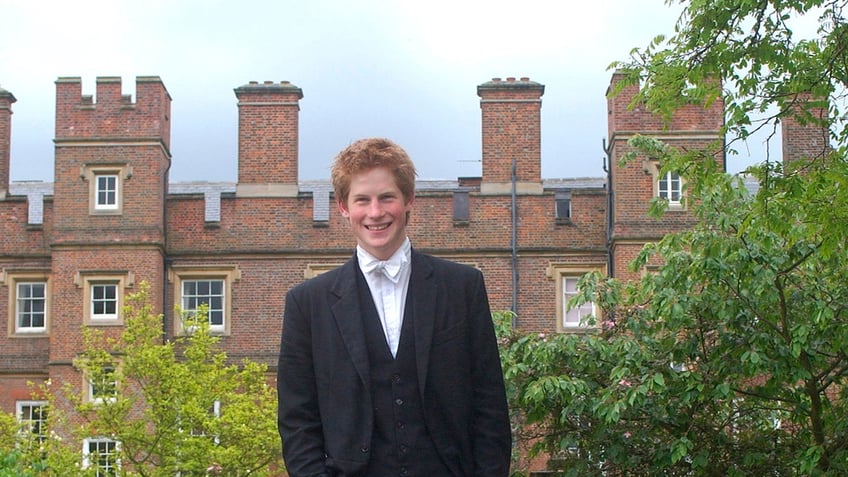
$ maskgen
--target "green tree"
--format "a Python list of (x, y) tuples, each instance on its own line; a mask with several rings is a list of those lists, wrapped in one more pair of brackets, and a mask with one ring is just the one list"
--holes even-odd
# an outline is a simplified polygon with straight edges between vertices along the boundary
[(582, 283), (582, 300), (592, 299), (605, 310), (596, 334), (543, 336), (504, 334), (503, 361), (513, 409), (520, 410), (523, 422), (543, 436), (536, 448), (561, 457), (572, 475), (599, 475), (614, 468), (628, 475), (848, 475), (848, 288), (844, 287), (848, 271), (848, 166), (841, 157), (832, 157), (809, 166), (805, 174), (772, 175), (753, 198), (739, 181), (711, 167), (689, 163), (695, 178), (690, 184), (700, 222), (693, 230), (668, 236), (645, 249), (633, 267), (643, 267), (651, 255), (658, 255), (665, 264), (636, 283), (590, 275)]
[[(709, 151), (678, 151), (646, 136), (632, 139), (639, 152), (660, 159), (663, 170), (679, 171), (687, 180), (688, 207), (699, 221), (695, 227), (646, 247), (632, 268), (644, 267), (653, 256), (665, 265), (637, 281), (627, 282), (590, 275), (581, 282), (581, 300), (594, 300), (604, 311), (596, 333), (549, 336), (524, 335), (502, 329), (502, 354), (511, 404), (523, 426), (533, 432), (535, 450), (558, 456), (567, 475), (723, 475), (848, 475), (848, 325), (848, 232), (848, 167), (844, 118), (848, 38), (842, 11), (847, 2), (801, 1), (694, 0), (687, 2), (673, 37), (657, 37), (647, 48), (634, 50), (630, 61), (613, 65), (642, 86), (636, 100), (667, 119), (684, 103), (706, 104), (722, 97), (727, 109), (725, 130), (730, 140)], [(792, 115), (796, 121), (829, 128), (831, 150), (786, 167), (770, 158), (747, 171), (759, 180), (759, 192), (749, 193), (739, 178), (729, 176), (711, 159), (722, 147), (727, 155), (756, 129), (772, 128)], [(792, 21), (807, 15), (817, 15), (820, 27), (814, 39), (793, 38)], [(660, 216), (666, 204), (658, 200), (650, 210)], [(814, 108), (825, 108), (826, 118), (817, 117)]]
[[(775, 135), (781, 117), (797, 113), (798, 95), (809, 95), (822, 101), (809, 106), (829, 108), (829, 117), (841, 124), (845, 117), (845, 96), (848, 79), (848, 26), (842, 12), (847, 3), (843, 0), (701, 0), (678, 1), (667, 0), (666, 4), (680, 3), (684, 7), (673, 36), (658, 35), (646, 48), (632, 50), (629, 60), (615, 62), (611, 66), (627, 74), (630, 84), (641, 80), (643, 87), (634, 102), (644, 103), (648, 109), (668, 118), (686, 102), (708, 103), (720, 97), (724, 99), (726, 110), (726, 131), (730, 140), (729, 153), (735, 153), (734, 147), (760, 129)], [(846, 129), (842, 126), (831, 129), (835, 142), (843, 146), (846, 141)], [(801, 120), (807, 122), (817, 119), (805, 109), (800, 112)], [(619, 88), (629, 83), (621, 82)]]
[(75, 446), (69, 447), (66, 440), (53, 431), (53, 427), (62, 427), (62, 416), (52, 412), (53, 397), (47, 393), (47, 385), (33, 389), (33, 400), (47, 401), (41, 412), (47, 419), (35, 427), (32, 422), (20, 421), (16, 415), (0, 412), (0, 477), (78, 477), (85, 474), (80, 470), (81, 464), (79, 449)]
[(67, 388), (63, 390), (84, 422), (75, 432), (78, 438), (105, 437), (118, 442), (116, 457), (121, 461), (120, 474), (144, 476), (201, 476), (210, 475), (233, 476), (268, 476), (282, 469), (279, 437), (276, 430), (276, 394), (267, 382), (266, 366), (245, 360), (237, 365), (229, 363), (226, 354), (218, 348), (219, 338), (210, 333), (205, 313), (201, 311), (195, 316), (182, 314), (191, 333), (163, 343), (161, 317), (154, 314), (148, 300), (148, 286), (145, 282), (138, 293), (129, 296), (123, 312), (126, 326), (118, 338), (108, 338), (101, 329), (85, 329), (85, 349), (74, 363), (94, 385), (94, 397)]

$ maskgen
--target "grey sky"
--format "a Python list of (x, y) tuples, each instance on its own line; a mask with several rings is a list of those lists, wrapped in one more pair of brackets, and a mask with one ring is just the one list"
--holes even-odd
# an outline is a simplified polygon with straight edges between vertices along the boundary
[[(287, 80), (304, 89), (300, 115), (300, 180), (327, 178), (330, 159), (349, 142), (364, 136), (386, 136), (403, 145), (417, 163), (421, 179), (444, 179), (480, 175), (480, 112), (476, 86), (494, 77), (525, 76), (546, 86), (542, 107), (542, 173), (545, 178), (602, 176), (602, 140), (606, 135), (606, 102), (604, 96), (611, 72), (606, 69), (612, 61), (625, 58), (633, 47), (644, 46), (656, 34), (671, 32), (679, 12), (658, 0), (594, 0), (590, 2), (489, 0), (367, 1), (342, 0), (314, 1), (93, 0), (61, 1), (0, 0), (0, 86), (14, 93), (11, 180), (53, 180), (54, 82), (58, 76), (80, 76), (84, 94), (94, 94), (96, 76), (122, 76), (124, 93), (134, 95), (135, 76), (160, 75), (172, 98), (172, 181), (235, 181), (237, 177), (237, 107), (233, 89), (250, 81)], [(750, 157), (735, 157), (727, 168), (739, 171)]]

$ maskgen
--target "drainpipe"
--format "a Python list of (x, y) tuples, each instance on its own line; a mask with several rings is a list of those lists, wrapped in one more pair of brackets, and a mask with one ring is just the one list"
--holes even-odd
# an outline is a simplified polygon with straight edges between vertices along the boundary
[(607, 199), (608, 197), (607, 212), (606, 244), (608, 259), (608, 274), (611, 279), (615, 276), (614, 257), (612, 246), (612, 232), (614, 220), (614, 211), (613, 204), (614, 194), (612, 176), (611, 156), (612, 148), (612, 144), (607, 145), (605, 137), (602, 141), (602, 148), (605, 154), (603, 160), (603, 169), (607, 176)]
[(511, 172), (511, 215), (512, 229), (511, 250), (512, 272), (512, 327), (515, 329), (518, 325), (518, 286), (519, 282), (517, 256), (517, 216), (516, 185), (517, 181), (516, 160), (513, 158)]
[(169, 173), (172, 163), (169, 151), (168, 164), (164, 174), (163, 183), (163, 194), (162, 215), (163, 223), (162, 227), (163, 233), (163, 241), (162, 245), (163, 261), (162, 299), (162, 338), (163, 344), (167, 343), (168, 329), (167, 323), (168, 298), (168, 271), (172, 261), (168, 255), (167, 243), (168, 223), (167, 209)]

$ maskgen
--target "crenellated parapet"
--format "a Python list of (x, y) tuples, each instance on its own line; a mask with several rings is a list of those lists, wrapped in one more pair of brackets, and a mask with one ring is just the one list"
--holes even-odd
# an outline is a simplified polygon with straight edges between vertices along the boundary
[(170, 132), (171, 98), (159, 76), (138, 76), (136, 80), (136, 101), (132, 102), (132, 95), (123, 95), (121, 77), (97, 77), (96, 82), (96, 95), (83, 95), (81, 79), (77, 77), (59, 77), (56, 82), (57, 99), (56, 108), (56, 143), (65, 141), (154, 139), (160, 141), (166, 149), (170, 149)]
[(641, 89), (638, 84), (629, 84), (622, 87), (615, 96), (611, 94), (625, 78), (624, 72), (615, 72), (612, 77), (607, 92), (609, 137), (611, 142), (618, 135), (631, 135), (637, 132), (644, 135), (673, 131), (691, 134), (699, 132), (714, 134), (721, 129), (724, 123), (724, 103), (720, 98), (706, 107), (700, 104), (687, 104), (675, 112), (670, 122), (666, 122), (661, 116), (653, 113), (646, 108), (644, 104), (633, 101)]
[(784, 167), (802, 167), (807, 163), (823, 157), (831, 151), (828, 109), (828, 98), (817, 98), (809, 93), (799, 93), (793, 98), (789, 108), (789, 114), (784, 115), (780, 121), (782, 132), (782, 151)]

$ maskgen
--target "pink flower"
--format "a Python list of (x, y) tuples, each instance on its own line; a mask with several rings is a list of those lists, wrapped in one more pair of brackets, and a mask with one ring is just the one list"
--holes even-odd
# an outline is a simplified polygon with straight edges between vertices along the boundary
[(219, 475), (223, 470), (223, 468), (220, 464), (214, 463), (213, 462), (206, 470), (207, 474), (215, 475)]

